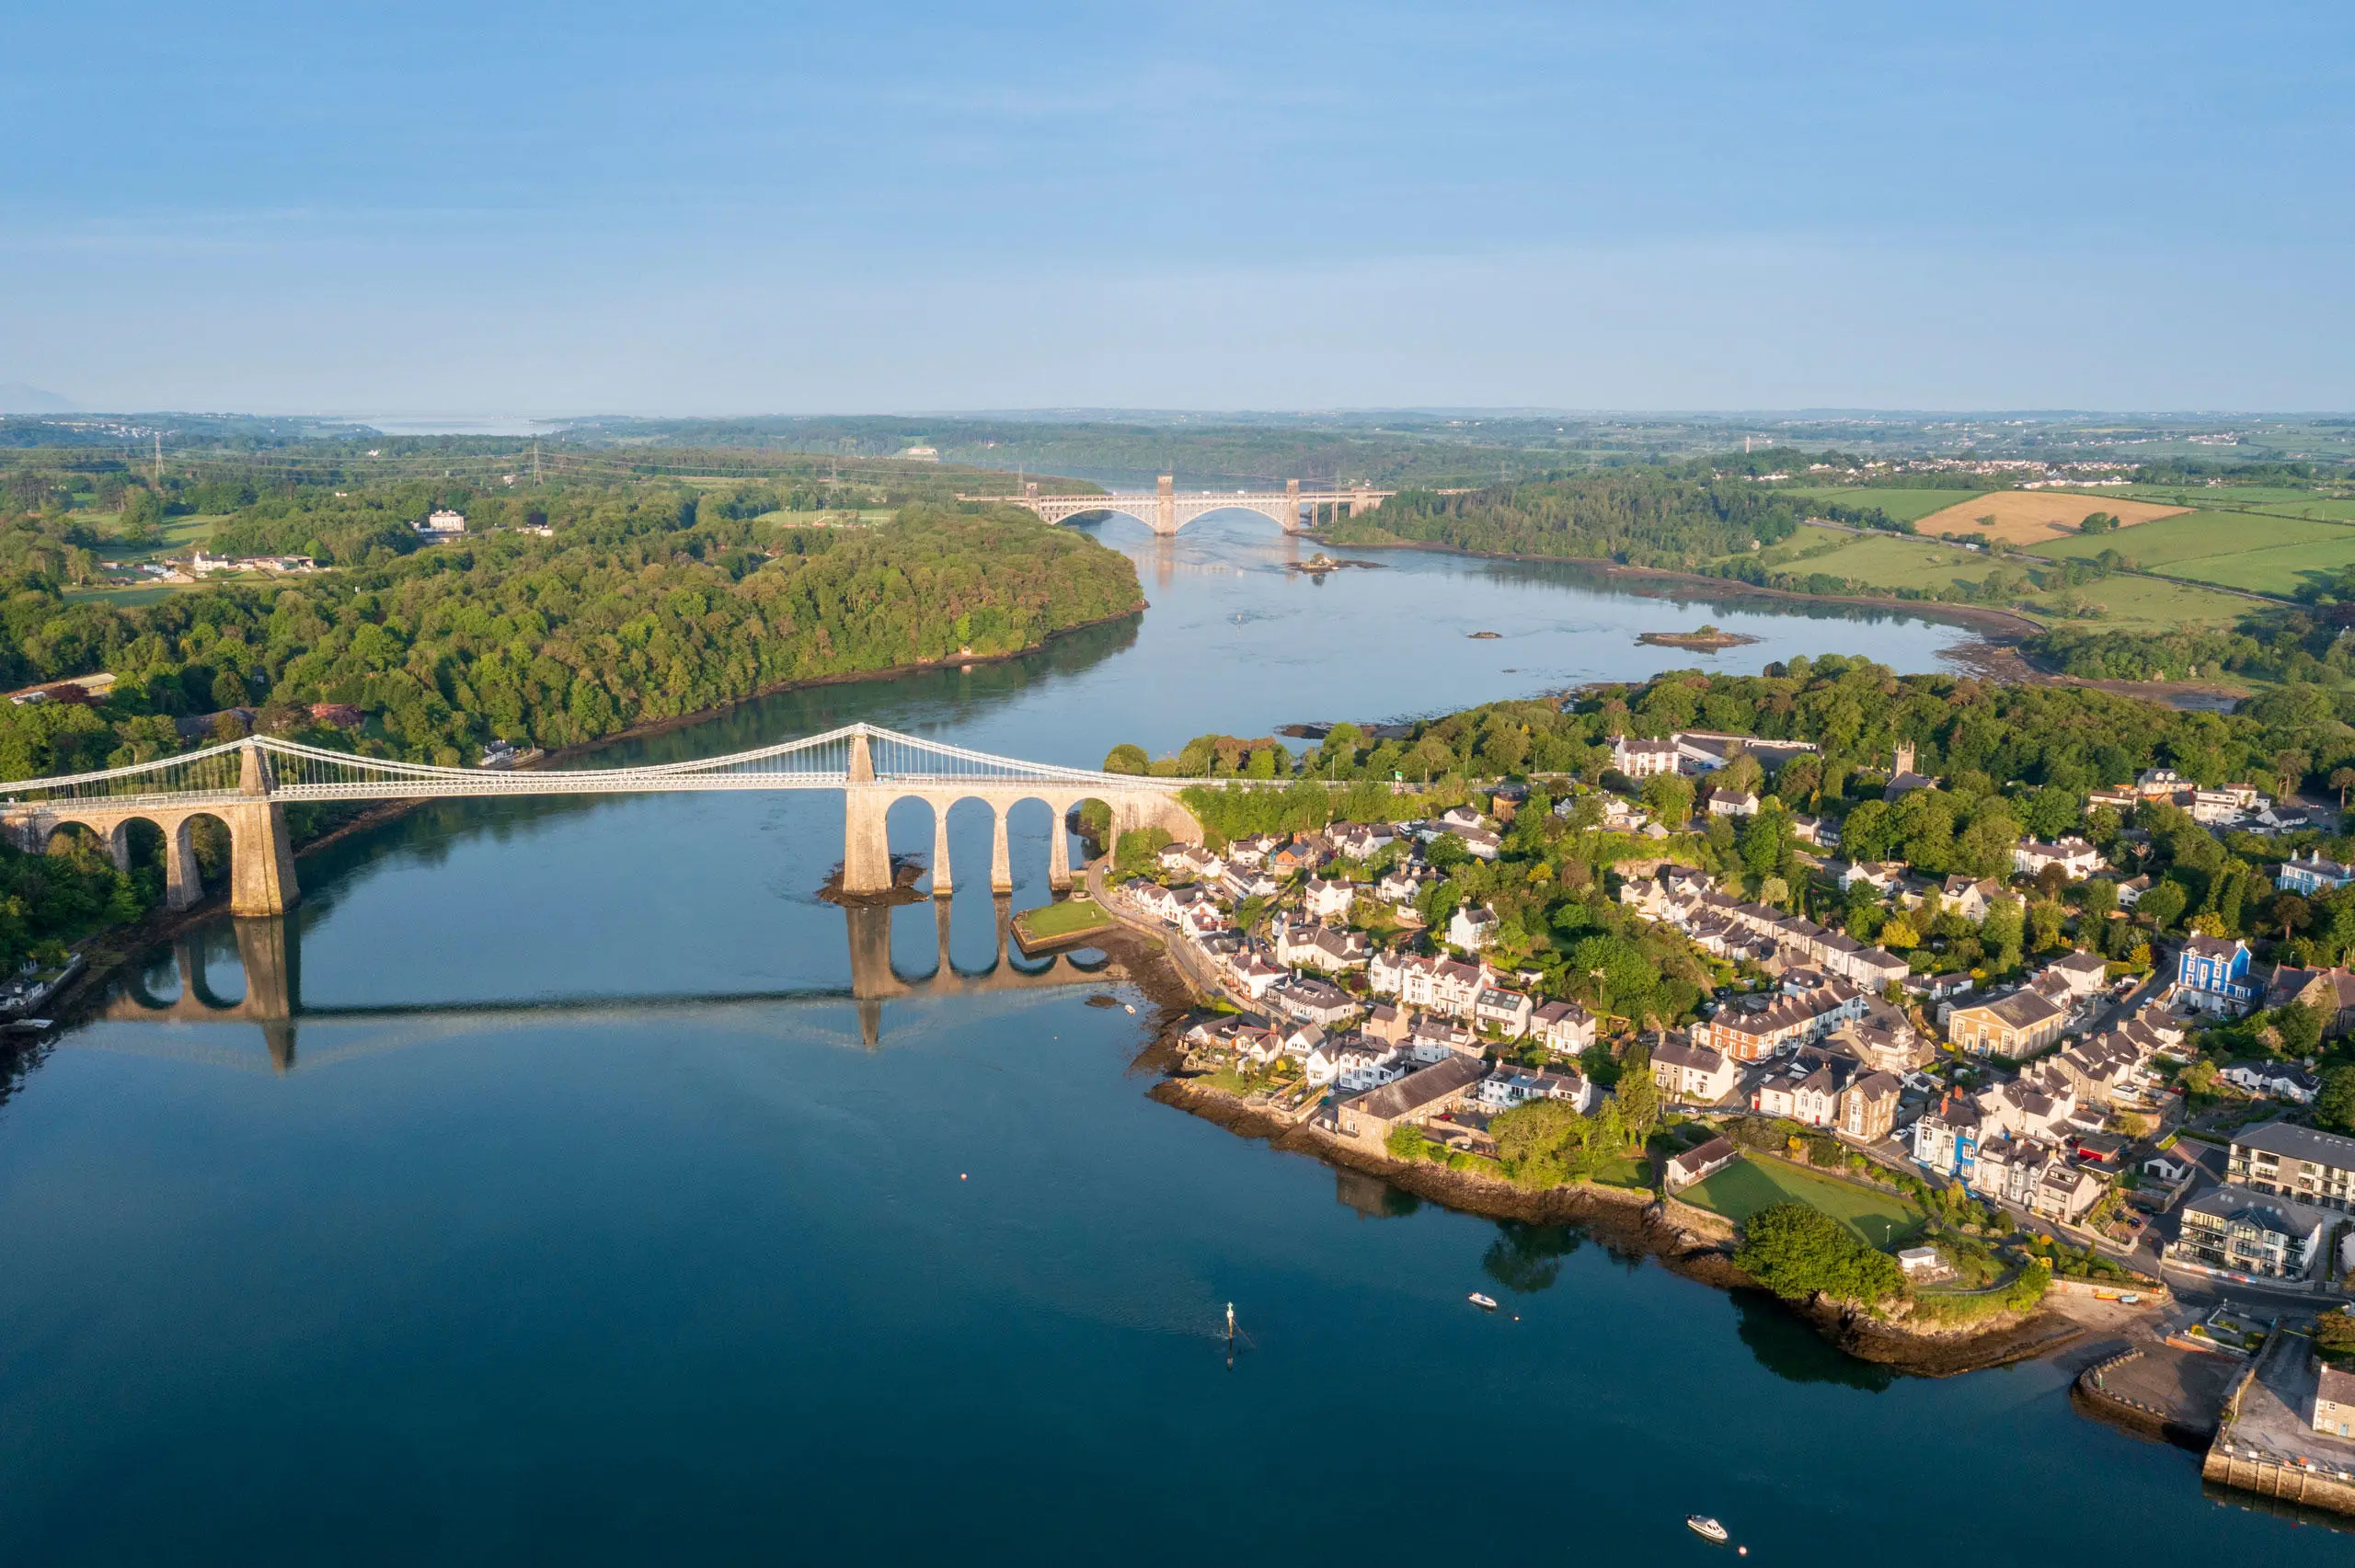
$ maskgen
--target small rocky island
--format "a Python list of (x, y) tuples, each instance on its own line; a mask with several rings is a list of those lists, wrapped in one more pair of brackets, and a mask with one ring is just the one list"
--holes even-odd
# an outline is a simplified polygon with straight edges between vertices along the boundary
[(1637, 642), (1644, 645), (1663, 646), (1690, 649), (1714, 651), (1757, 643), (1762, 639), (1751, 635), (1726, 632), (1712, 624), (1705, 624), (1693, 632), (1648, 632), (1638, 635)]
[(1348, 558), (1336, 558), (1320, 552), (1307, 561), (1289, 563), (1289, 570), (1318, 577), (1347, 567), (1379, 569), (1383, 563), (1373, 561)]

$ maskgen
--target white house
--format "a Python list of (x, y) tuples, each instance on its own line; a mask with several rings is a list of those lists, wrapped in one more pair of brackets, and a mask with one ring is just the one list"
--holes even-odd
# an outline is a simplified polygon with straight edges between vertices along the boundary
[(2031, 839), (2019, 841), (2013, 851), (2013, 863), (2016, 874), (2031, 876), (2039, 875), (2047, 865), (2059, 864), (2070, 880), (2084, 880), (2103, 865), (2099, 853), (2089, 841), (2080, 837), (2069, 836), (2049, 844)]
[(1304, 884), (1303, 894), (1303, 910), (1313, 920), (1338, 919), (1347, 915), (1354, 901), (1357, 891), (1356, 886), (1344, 881), (1311, 876)]
[(1270, 962), (1260, 955), (1246, 951), (1237, 956), (1228, 967), (1238, 987), (1255, 1001), (1264, 998), (1270, 988), (1289, 976), (1290, 971)]
[(2267, 1061), (2242, 1061), (2228, 1065), (2218, 1075), (2245, 1092), (2266, 1098), (2288, 1100), (2300, 1104), (2312, 1104), (2319, 1089), (2319, 1081), (2314, 1073), (2293, 1065)]
[(462, 535), (466, 531), (466, 520), (463, 513), (442, 507), (431, 512), (424, 521), (414, 525), (415, 532), (426, 535), (442, 537)]
[(1530, 1037), (1558, 1055), (1576, 1055), (1593, 1046), (1596, 1036), (1596, 1021), (1587, 1010), (1574, 1001), (1560, 1000), (1546, 1002), (1533, 1013), (1526, 1031)]
[(1639, 779), (1656, 774), (1672, 773), (1678, 770), (1679, 750), (1673, 740), (1651, 740), (1622, 736), (1614, 739), (1612, 750), (1612, 767), (1627, 777)]
[(1486, 947), (1494, 936), (1499, 922), (1493, 911), (1485, 906), (1475, 908), (1460, 905), (1451, 918), (1447, 931), (1447, 939), (1451, 944), (1465, 950), (1476, 952)]

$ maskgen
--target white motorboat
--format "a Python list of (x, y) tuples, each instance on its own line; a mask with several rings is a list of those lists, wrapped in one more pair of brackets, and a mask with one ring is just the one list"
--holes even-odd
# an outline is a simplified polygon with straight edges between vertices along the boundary
[(1694, 1515), (1687, 1517), (1686, 1524), (1694, 1532), (1713, 1542), (1722, 1544), (1729, 1540), (1729, 1533), (1719, 1521), (1707, 1516)]
[(1476, 1291), (1470, 1294), (1468, 1299), (1470, 1302), (1485, 1310), (1494, 1311), (1499, 1305), (1496, 1299), (1483, 1293)]

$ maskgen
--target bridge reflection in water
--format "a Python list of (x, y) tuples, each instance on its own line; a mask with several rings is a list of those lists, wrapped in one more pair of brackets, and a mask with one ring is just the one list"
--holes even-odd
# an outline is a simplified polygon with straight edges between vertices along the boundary
[[(986, 967), (960, 969), (950, 961), (948, 898), (932, 900), (936, 957), (929, 973), (905, 974), (891, 960), (894, 910), (922, 905), (856, 904), (843, 907), (850, 985), (739, 993), (624, 995), (372, 1006), (308, 1006), (301, 999), (299, 916), (239, 918), (230, 921), (245, 992), (236, 1001), (224, 1000), (209, 969), (206, 936), (217, 938), (218, 926), (182, 934), (168, 948), (178, 977), (178, 995), (167, 1000), (148, 981), (162, 963), (114, 979), (98, 1016), (110, 1023), (255, 1025), (269, 1065), (280, 1073), (304, 1065), (500, 1027), (619, 1024), (669, 1018), (757, 1024), (780, 1011), (854, 1007), (858, 1046), (880, 1047), (886, 1001), (968, 1001), (1123, 980), (1128, 971), (1098, 950), (1080, 949), (1035, 961), (1023, 959), (1011, 941), (1011, 900), (994, 896), (994, 952)], [(117, 1031), (70, 1033), (58, 1042), (64, 1047), (145, 1052), (258, 1068), (265, 1058), (212, 1042), (130, 1044)], [(339, 1026), (331, 1050), (298, 1059), (298, 1032), (304, 1024)], [(798, 1032), (853, 1044), (848, 1033), (807, 1026)], [(375, 1025), (353, 1036), (348, 1025)]]

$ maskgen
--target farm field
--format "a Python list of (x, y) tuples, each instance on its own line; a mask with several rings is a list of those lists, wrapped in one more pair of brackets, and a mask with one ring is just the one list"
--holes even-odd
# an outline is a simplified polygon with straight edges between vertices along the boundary
[(1860, 509), (1878, 508), (1898, 521), (1913, 521), (1958, 504), (1960, 500), (1985, 492), (1936, 489), (1832, 486), (1792, 488), (1781, 493), (1821, 502), (1832, 502)]
[(2126, 532), (2065, 538), (2044, 547), (2039, 553), (2057, 557), (2091, 557), (2112, 547), (2144, 569), (2188, 580), (2286, 596), (2311, 583), (2336, 577), (2341, 568), (2355, 565), (2355, 527), (2281, 516), (2244, 513), (2192, 512), (2145, 524)]
[(2139, 485), (2121, 487), (2117, 493), (2139, 500), (2190, 507), (2197, 509), (2223, 508), (2253, 509), (2295, 516), (2330, 517), (2355, 520), (2355, 500), (2324, 498), (2306, 488), (2257, 486)]
[(2244, 513), (2195, 511), (2100, 535), (2073, 534), (2055, 538), (2035, 552), (2049, 556), (2091, 558), (2112, 548), (2147, 570), (2172, 570), (2182, 563), (2249, 551), (2323, 542), (2355, 531), (2326, 523)]
[(1887, 1250), (1917, 1234), (1924, 1219), (1922, 1210), (1908, 1199), (1827, 1176), (1818, 1175), (1778, 1162), (1744, 1158), (1678, 1194), (1678, 1197), (1740, 1223), (1764, 1207), (1786, 1200), (1801, 1202), (1836, 1219), (1870, 1245)]
[(1950, 506), (1919, 520), (1918, 528), (1924, 534), (1962, 534), (1980, 532), (1999, 542), (2033, 548), (2064, 536), (2074, 537), (2083, 518), (2095, 510), (2111, 512), (2128, 528), (2176, 514), (2184, 509), (2108, 496), (2089, 496), (2060, 491), (2007, 491), (1991, 493)]
[(2167, 574), (2252, 591), (2288, 596), (2305, 587), (2328, 582), (2355, 563), (2355, 529), (2335, 528), (2329, 531), (2338, 537), (2306, 543), (2243, 551), (2184, 562), (2167, 568)]
[[(1792, 538), (1754, 557), (1769, 569), (1799, 577), (1819, 572), (1882, 589), (1912, 589), (1933, 591), (1963, 584), (1976, 586), (2003, 563), (1953, 544), (1889, 535), (1858, 535), (1804, 526)], [(2138, 576), (2116, 576), (2081, 585), (2074, 592), (2103, 609), (2101, 626), (2137, 630), (2169, 629), (2193, 624), (2228, 626), (2255, 608), (2250, 601), (2210, 589), (2196, 581), (2170, 581)], [(2302, 546), (2314, 535), (2349, 532), (2298, 521), (2241, 519), (2281, 531), (2280, 539)], [(2043, 554), (2091, 556), (2122, 538), (2116, 533), (2067, 537), (2067, 550), (2048, 547)], [(2028, 613), (2051, 617), (2052, 593), (2031, 592), (2024, 603)], [(2130, 555), (2143, 528), (2165, 530), (2175, 519), (2127, 531), (2121, 551)], [(2199, 548), (2213, 552), (2212, 537), (2200, 541)], [(2018, 563), (2008, 563), (2016, 571), (2042, 570)], [(2171, 577), (2183, 574), (2177, 566), (2164, 567)], [(2219, 577), (2219, 586), (2245, 586)], [(2351, 560), (2355, 560), (2355, 539), (2348, 540)]]
[[(1956, 545), (1890, 535), (1855, 535), (1804, 527), (1790, 539), (1757, 557), (1771, 569), (1798, 574), (1821, 572), (1882, 588), (1943, 589), (1958, 582), (1979, 583), (1996, 564), (1988, 557)], [(1822, 555), (1811, 555), (1807, 552), (1825, 544), (1835, 546)]]
[[(2188, 582), (2165, 581), (2146, 577), (2118, 576), (2084, 585), (2075, 591), (2106, 611), (2102, 619), (2089, 624), (2102, 629), (2164, 631), (2192, 625), (2229, 626), (2257, 607), (2254, 602)], [(2038, 609), (2047, 596), (2039, 596), (2029, 607)]]

